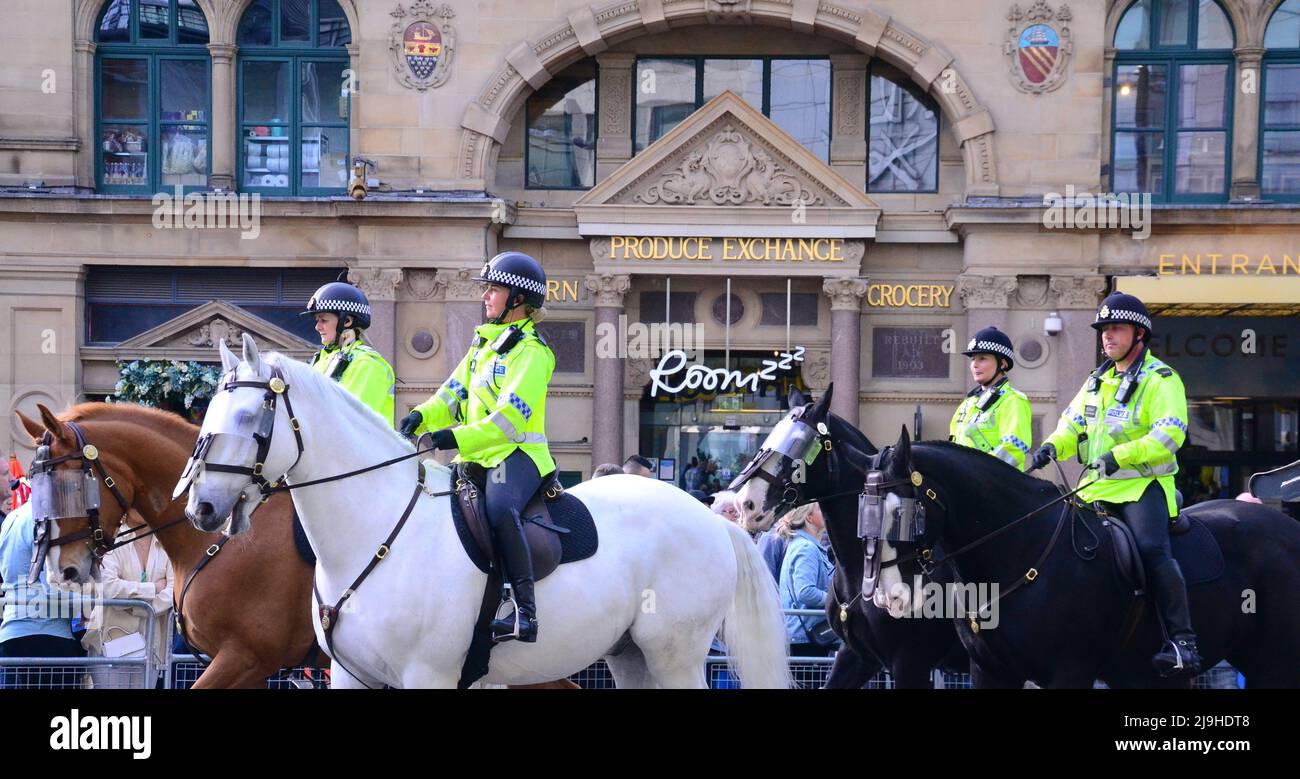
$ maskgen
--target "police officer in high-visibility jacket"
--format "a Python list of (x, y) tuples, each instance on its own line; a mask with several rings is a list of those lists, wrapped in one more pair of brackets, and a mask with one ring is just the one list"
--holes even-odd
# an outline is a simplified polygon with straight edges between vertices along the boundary
[(1092, 328), (1099, 330), (1107, 360), (1093, 373), (1063, 413), (1057, 429), (1035, 453), (1031, 470), (1045, 466), (1051, 459), (1079, 454), (1079, 460), (1090, 464), (1081, 498), (1102, 503), (1109, 513), (1122, 516), (1134, 534), (1146, 573), (1148, 587), (1158, 608), (1169, 641), (1153, 658), (1152, 663), (1163, 676), (1188, 676), (1199, 672), (1201, 663), (1191, 622), (1184, 578), (1177, 562), (1172, 558), (1168, 526), (1177, 513), (1174, 478), (1178, 468), (1175, 454), (1186, 438), (1187, 404), (1184, 386), (1179, 375), (1149, 352), (1153, 323), (1143, 303), (1134, 296), (1117, 292), (1107, 297), (1097, 312)]
[(1014, 366), (1014, 350), (1011, 340), (995, 327), (987, 327), (977, 332), (967, 345), (964, 355), (971, 358), (970, 369), (977, 386), (968, 393), (951, 420), (949, 440), (988, 453), (1022, 471), (1031, 445), (1031, 408), (1027, 397), (1011, 385), (1007, 374)]
[(385, 419), (390, 426), (393, 422), (395, 382), (394, 370), (385, 358), (364, 340), (364, 331), (371, 324), (371, 309), (367, 297), (359, 288), (344, 282), (332, 282), (320, 287), (310, 299), (303, 314), (314, 316), (316, 329), (323, 347), (313, 358), (312, 367), (318, 372), (335, 380), (344, 388)]
[(535, 327), (544, 313), (546, 278), (540, 263), (525, 253), (510, 251), (493, 257), (475, 280), (486, 282), (482, 298), (489, 322), (478, 326), (469, 352), (438, 391), (401, 421), (400, 432), (411, 437), (431, 430), (436, 449), (459, 449), (458, 460), (476, 463), (488, 470), (485, 495), (487, 517), (510, 586), (515, 615), (492, 622), (493, 639), (535, 642), (538, 628), (530, 551), (524, 534), (520, 512), (555, 466), (545, 438), (545, 409), (548, 385), (555, 366), (555, 355)]

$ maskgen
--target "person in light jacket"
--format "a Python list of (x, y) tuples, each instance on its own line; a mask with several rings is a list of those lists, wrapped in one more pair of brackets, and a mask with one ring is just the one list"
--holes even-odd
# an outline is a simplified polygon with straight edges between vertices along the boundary
[[(832, 567), (828, 553), (818, 541), (824, 530), (824, 521), (818, 506), (814, 503), (793, 511), (784, 519), (777, 532), (789, 541), (780, 569), (779, 586), (782, 610), (806, 609), (824, 611), (827, 594), (831, 583)], [(815, 636), (826, 626), (827, 618), (823, 612), (815, 616), (786, 615), (785, 622), (791, 657), (826, 656), (833, 647), (833, 640), (824, 645), (816, 643)]]

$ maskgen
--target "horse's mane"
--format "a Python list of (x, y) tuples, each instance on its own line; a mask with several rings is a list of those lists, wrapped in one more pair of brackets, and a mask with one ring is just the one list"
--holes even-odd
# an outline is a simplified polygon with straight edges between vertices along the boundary
[(194, 437), (197, 433), (197, 427), (180, 416), (172, 412), (128, 402), (105, 403), (99, 402), (84, 402), (71, 407), (58, 417), (63, 421), (84, 422), (102, 422), (121, 421), (135, 423), (148, 426), (159, 426), (172, 429), (179, 434)]
[(263, 361), (279, 367), (293, 392), (303, 394), (332, 408), (345, 407), (345, 417), (351, 422), (362, 420), (379, 430), (383, 430), (394, 440), (413, 450), (411, 444), (397, 434), (392, 424), (336, 382), (319, 373), (308, 364), (277, 352), (271, 352), (262, 356)]
[(868, 455), (875, 454), (878, 450), (874, 445), (857, 427), (835, 414), (827, 412), (833, 423), (837, 423), (835, 432), (837, 436), (842, 434), (849, 438), (851, 443), (863, 453)]
[(933, 440), (912, 443), (912, 457), (926, 459), (933, 453), (947, 464), (956, 459), (960, 479), (949, 479), (949, 486), (961, 487), (968, 484), (973, 486), (981, 496), (988, 497), (988, 491), (992, 486), (1005, 487), (1015, 494), (1024, 495), (1040, 494), (1044, 498), (1055, 498), (1059, 493), (1052, 483), (1024, 473), (1017, 468), (987, 453), (946, 440)]

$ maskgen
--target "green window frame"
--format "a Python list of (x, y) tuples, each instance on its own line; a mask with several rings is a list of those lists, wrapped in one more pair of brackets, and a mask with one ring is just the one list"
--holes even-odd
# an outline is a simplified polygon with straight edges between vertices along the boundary
[[(347, 74), (351, 66), (346, 44), (332, 46), (322, 40), (320, 0), (311, 0), (307, 41), (283, 41), (282, 0), (255, 0), (245, 11), (238, 27), (241, 37), (250, 14), (270, 9), (269, 45), (240, 43), (237, 67), (237, 187), (239, 191), (274, 196), (328, 197), (340, 195), (346, 191), (351, 159), (350, 146), (351, 96), (347, 87)], [(251, 120), (246, 115), (246, 73), (249, 64), (278, 63), (288, 70), (287, 112), (270, 120)], [(304, 75), (308, 68), (317, 69), (321, 67), (341, 69), (340, 96), (344, 116), (326, 121), (323, 116), (313, 120), (304, 116)], [(337, 155), (342, 150), (341, 180), (337, 186), (321, 186), (319, 180), (328, 157)], [(273, 170), (272, 155), (278, 146), (287, 149), (287, 165)], [(304, 163), (304, 154), (311, 143), (319, 144), (312, 158)], [(303, 178), (314, 173), (318, 177), (315, 185), (305, 183)], [(250, 175), (264, 177), (256, 184), (248, 183)], [(263, 159), (268, 167), (249, 166), (259, 159)], [(283, 186), (276, 179), (277, 175), (286, 177)], [(315, 133), (320, 140), (313, 141), (308, 137)], [(352, 40), (350, 29), (345, 38)], [(329, 96), (329, 90), (317, 92)]]
[[(898, 69), (872, 61), (867, 74), (867, 104), (865, 108), (864, 125), (868, 154), (864, 184), (864, 191), (874, 194), (933, 194), (939, 191), (943, 121), (942, 113), (936, 102)], [(923, 186), (915, 188), (885, 188), (872, 186), (870, 154), (872, 147), (872, 107), (875, 99), (874, 88), (876, 79), (881, 79), (888, 82), (908, 95), (914, 101), (933, 115), (935, 128), (933, 169)]]
[[(1261, 66), (1260, 85), (1261, 91), (1257, 166), (1263, 199), (1281, 202), (1300, 203), (1300, 192), (1288, 193), (1264, 189), (1266, 178), (1264, 174), (1266, 138), (1271, 135), (1283, 135), (1293, 139), (1300, 145), (1300, 119), (1295, 123), (1269, 123), (1267, 100), (1270, 74), (1277, 66), (1294, 66), (1300, 71), (1300, 36), (1295, 40), (1286, 40), (1282, 45), (1266, 49)], [(1283, 14), (1300, 15), (1300, 0), (1287, 0), (1274, 10), (1265, 29), (1265, 44), (1276, 43), (1269, 38), (1280, 38), (1276, 33), (1281, 30)]]
[(824, 162), (829, 162), (830, 136), (833, 119), (833, 93), (834, 73), (828, 56), (778, 55), (761, 56), (749, 55), (713, 55), (687, 56), (665, 54), (661, 55), (639, 55), (634, 63), (631, 90), (631, 125), (632, 155), (636, 156), (667, 132), (660, 127), (647, 138), (644, 146), (638, 148), (637, 96), (640, 85), (640, 67), (643, 62), (649, 60), (668, 60), (693, 63), (695, 70), (695, 91), (693, 107), (685, 115), (675, 118), (673, 126), (704, 105), (705, 77), (705, 62), (711, 60), (754, 60), (762, 62), (762, 104), (759, 108), (765, 117), (771, 118), (772, 66), (773, 61), (819, 61), (828, 63), (827, 78), (829, 90), (826, 111), (826, 149), (821, 158)]
[[(95, 101), (95, 188), (99, 193), (151, 196), (155, 193), (172, 191), (175, 184), (163, 182), (163, 175), (187, 177), (192, 180), (182, 185), (182, 192), (200, 191), (208, 188), (212, 149), (211, 121), (212, 109), (211, 64), (206, 42), (182, 43), (178, 22), (181, 14), (180, 0), (169, 0), (167, 15), (167, 38), (142, 36), (140, 0), (112, 0), (102, 9), (96, 23), (97, 46), (94, 67)], [(203, 62), (206, 97), (201, 108), (180, 117), (163, 115), (161, 74), (168, 62)], [(104, 68), (106, 63), (143, 62), (145, 78), (143, 116), (104, 116)], [(170, 133), (171, 139), (182, 133), (194, 152), (201, 140), (204, 163), (184, 173), (164, 173), (165, 137)], [(120, 14), (123, 7), (128, 8), (127, 41), (100, 41), (101, 29), (107, 16)], [(185, 5), (186, 15), (193, 20), (195, 11), (204, 19), (203, 35), (207, 34), (207, 21), (197, 3)]]
[[(1120, 191), (1115, 182), (1117, 136), (1128, 133), (1163, 140), (1162, 163), (1162, 187), (1150, 193), (1154, 203), (1221, 203), (1228, 202), (1232, 178), (1233, 112), (1235, 93), (1235, 61), (1232, 48), (1198, 49), (1199, 0), (1133, 0), (1121, 15), (1121, 29), (1125, 17), (1143, 4), (1151, 18), (1142, 48), (1122, 49), (1117, 51), (1111, 76), (1110, 157), (1108, 167), (1112, 190)], [(1120, 78), (1121, 71), (1134, 66), (1147, 66), (1165, 69), (1165, 103), (1159, 127), (1118, 127)], [(1180, 136), (1198, 134), (1222, 134), (1224, 141), (1223, 188), (1217, 192), (1181, 193), (1177, 191), (1177, 163)], [(1225, 66), (1223, 123), (1215, 126), (1181, 125), (1179, 110), (1182, 100), (1181, 67), (1219, 65)], [(1185, 42), (1176, 45), (1159, 43), (1165, 15), (1172, 6), (1183, 1), (1188, 9)], [(1223, 15), (1235, 44), (1236, 34), (1230, 17), (1217, 0), (1211, 0)]]
[[(587, 191), (594, 185), (596, 178), (596, 146), (599, 141), (600, 91), (599, 86), (599, 66), (594, 60), (590, 60), (591, 75), (567, 76), (571, 70), (561, 74), (556, 79), (528, 97), (524, 114), (525, 129), (524, 148), (524, 188), (530, 190)], [(566, 83), (569, 88), (566, 93), (582, 86), (589, 82), (593, 85), (594, 93), (592, 124), (590, 131), (592, 147), (591, 177), (593, 184), (589, 186), (534, 185), (531, 181), (532, 129), (529, 119), (533, 114), (533, 106), (543, 95), (543, 91), (557, 82)], [(565, 119), (566, 135), (571, 125), (570, 118), (566, 114)]]

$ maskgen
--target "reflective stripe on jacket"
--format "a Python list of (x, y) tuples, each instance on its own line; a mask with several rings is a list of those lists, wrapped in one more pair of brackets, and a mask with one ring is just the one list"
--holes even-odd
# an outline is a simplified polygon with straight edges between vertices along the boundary
[(984, 388), (977, 388), (959, 406), (950, 423), (950, 438), (956, 443), (988, 453), (1022, 470), (1032, 444), (1031, 407), (1027, 397), (1005, 379), (997, 386), (1001, 393), (987, 410), (980, 412), (977, 407)]

